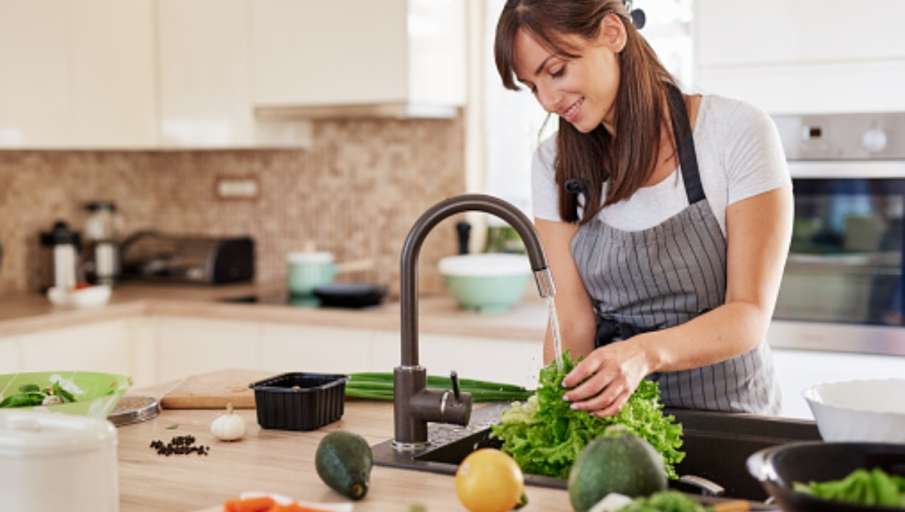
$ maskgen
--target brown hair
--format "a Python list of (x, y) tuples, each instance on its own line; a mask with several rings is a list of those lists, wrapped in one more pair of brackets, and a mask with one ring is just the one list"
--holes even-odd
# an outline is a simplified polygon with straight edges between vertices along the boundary
[[(614, 133), (612, 137), (602, 124), (584, 135), (568, 122), (560, 123), (557, 136), (557, 154), (554, 164), (556, 182), (559, 188), (559, 213), (564, 221), (585, 223), (592, 219), (603, 207), (630, 197), (647, 181), (654, 172), (660, 147), (661, 129), (668, 119), (664, 102), (668, 84), (675, 84), (675, 80), (659, 61), (654, 51), (633, 25), (621, 0), (508, 0), (498, 21), (495, 39), (495, 61), (504, 86), (516, 91), (514, 39), (519, 30), (527, 30), (542, 44), (566, 58), (577, 58), (576, 49), (563, 40), (564, 35), (575, 34), (587, 39), (595, 38), (599, 33), (602, 19), (609, 14), (617, 14), (625, 27), (627, 38), (625, 46), (619, 56), (620, 78), (614, 108)], [(576, 179), (583, 185), (584, 201), (582, 218), (578, 218), (578, 194), (566, 190), (566, 183)], [(609, 181), (605, 198), (601, 197), (603, 183)]]

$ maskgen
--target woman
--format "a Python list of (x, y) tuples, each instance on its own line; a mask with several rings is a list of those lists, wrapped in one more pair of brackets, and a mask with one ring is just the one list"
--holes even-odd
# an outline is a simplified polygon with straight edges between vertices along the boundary
[[(791, 182), (777, 132), (767, 114), (741, 102), (717, 96), (684, 96), (649, 46), (633, 26), (620, 0), (509, 0), (497, 25), (494, 57), (505, 87), (518, 90), (517, 81), (530, 89), (545, 110), (560, 117), (558, 134), (543, 142), (534, 157), (532, 185), (536, 228), (545, 249), (557, 288), (556, 297), (564, 348), (585, 359), (563, 380), (572, 407), (605, 416), (617, 413), (644, 377), (658, 381), (664, 403), (671, 407), (777, 414), (781, 400), (765, 335), (772, 315), (790, 239), (792, 212)], [(545, 361), (553, 359), (552, 336), (548, 326), (544, 351)]]

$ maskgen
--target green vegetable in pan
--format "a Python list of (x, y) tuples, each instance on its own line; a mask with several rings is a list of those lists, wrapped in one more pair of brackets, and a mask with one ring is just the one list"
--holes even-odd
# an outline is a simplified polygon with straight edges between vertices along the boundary
[(687, 496), (675, 491), (662, 491), (645, 498), (638, 498), (634, 500), (632, 504), (620, 509), (619, 512), (708, 512), (713, 510), (712, 508), (703, 506)]
[(825, 500), (843, 502), (864, 506), (879, 506), (905, 508), (905, 477), (888, 474), (877, 467), (871, 470), (859, 469), (853, 472), (843, 479), (834, 481), (802, 483), (794, 482), (794, 491), (809, 494)]

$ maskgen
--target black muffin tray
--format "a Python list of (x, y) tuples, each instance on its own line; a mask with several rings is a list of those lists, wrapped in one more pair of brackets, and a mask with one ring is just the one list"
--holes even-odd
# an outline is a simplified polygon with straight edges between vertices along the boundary
[(340, 419), (344, 411), (344, 389), (348, 377), (344, 375), (315, 373), (293, 372), (279, 375), (250, 384), (249, 387), (254, 390), (258, 423), (262, 428), (301, 431), (314, 430)]

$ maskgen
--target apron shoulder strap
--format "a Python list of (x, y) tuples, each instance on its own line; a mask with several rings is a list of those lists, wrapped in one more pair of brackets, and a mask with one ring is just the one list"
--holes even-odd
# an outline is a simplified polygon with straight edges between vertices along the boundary
[(686, 106), (681, 92), (675, 85), (667, 84), (667, 97), (670, 110), (670, 117), (677, 148), (686, 194), (690, 205), (706, 198), (702, 187), (694, 143), (693, 134)]

